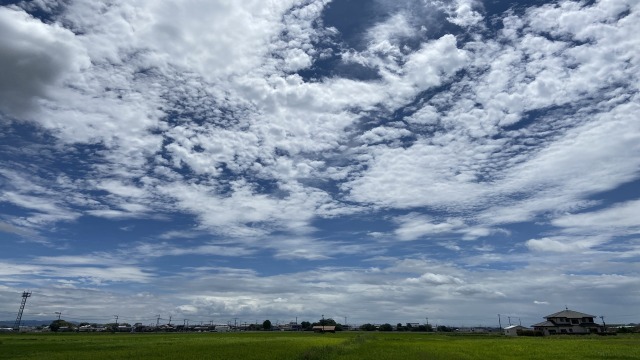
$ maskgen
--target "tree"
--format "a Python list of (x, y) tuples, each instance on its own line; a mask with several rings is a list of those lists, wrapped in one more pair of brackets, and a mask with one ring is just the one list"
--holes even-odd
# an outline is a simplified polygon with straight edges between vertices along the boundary
[(437, 331), (440, 332), (453, 332), (454, 330), (455, 329), (442, 325), (441, 325), (437, 327)]
[(335, 320), (331, 318), (326, 318), (328, 319), (321, 319), (317, 324), (317, 325), (322, 326), (336, 326), (336, 322)]
[(301, 324), (302, 329), (305, 330), (311, 329), (312, 327), (311, 323), (307, 321), (302, 321)]
[(73, 329), (75, 325), (71, 323), (64, 320), (54, 320), (49, 326), (49, 327), (51, 331), (56, 332), (63, 328)]
[(263, 323), (263, 329), (266, 330), (271, 330), (272, 326), (271, 321), (269, 320), (265, 320)]
[(402, 323), (397, 323), (396, 328), (397, 331), (404, 331), (404, 329)]
[(393, 328), (391, 324), (386, 323), (381, 325), (380, 324), (379, 331), (393, 331)]
[(375, 331), (376, 329), (375, 325), (373, 325), (369, 323), (368, 323), (360, 326), (360, 329), (364, 331)]
[(119, 324), (115, 323), (106, 323), (108, 324), (104, 324), (105, 329), (107, 329), (112, 332), (116, 332), (118, 329)]

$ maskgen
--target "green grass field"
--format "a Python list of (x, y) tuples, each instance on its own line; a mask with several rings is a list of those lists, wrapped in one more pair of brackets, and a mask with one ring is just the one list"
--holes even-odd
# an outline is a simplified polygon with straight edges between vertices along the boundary
[(269, 332), (244, 333), (158, 334), (0, 334), (0, 359), (137, 359), (141, 358), (164, 359), (261, 359), (359, 359), (394, 360), (403, 359), (573, 359), (640, 359), (640, 335), (627, 335), (606, 337), (592, 336), (521, 337), (515, 338), (487, 335), (450, 335), (415, 333), (377, 333), (347, 332), (332, 334)]

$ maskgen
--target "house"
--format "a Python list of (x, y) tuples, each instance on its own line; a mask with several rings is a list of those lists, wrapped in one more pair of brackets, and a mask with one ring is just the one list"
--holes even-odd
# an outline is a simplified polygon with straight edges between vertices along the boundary
[(546, 321), (533, 325), (534, 330), (542, 332), (544, 335), (565, 334), (580, 334), (599, 333), (603, 332), (603, 326), (595, 323), (594, 320), (595, 316), (567, 309), (565, 310), (545, 316)]
[(215, 331), (218, 332), (229, 332), (230, 330), (230, 326), (226, 325), (216, 325), (215, 327)]
[(313, 326), (313, 328), (312, 328), (314, 332), (323, 332), (321, 333), (328, 332), (335, 333), (335, 326), (323, 325), (325, 326), (320, 325), (318, 326)]
[(504, 335), (509, 336), (518, 336), (518, 331), (528, 330), (532, 330), (530, 329), (520, 325), (511, 325), (509, 326), (508, 326), (503, 329), (504, 333)]

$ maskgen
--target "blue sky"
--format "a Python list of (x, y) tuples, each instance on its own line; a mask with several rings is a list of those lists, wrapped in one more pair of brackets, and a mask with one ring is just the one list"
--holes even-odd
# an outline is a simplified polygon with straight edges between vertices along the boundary
[(640, 192), (640, 78), (640, 4), (634, 0), (529, 2), (340, 0), (217, 1), (1, 1), (0, 14), (0, 279), (0, 319), (15, 318), (22, 290), (32, 290), (24, 319), (51, 319), (60, 311), (68, 320), (110, 322), (115, 314), (126, 322), (154, 322), (157, 315), (193, 321), (315, 321), (323, 315), (351, 323), (425, 322), (454, 325), (497, 325), (497, 313), (530, 325), (567, 306), (618, 323), (639, 322)]

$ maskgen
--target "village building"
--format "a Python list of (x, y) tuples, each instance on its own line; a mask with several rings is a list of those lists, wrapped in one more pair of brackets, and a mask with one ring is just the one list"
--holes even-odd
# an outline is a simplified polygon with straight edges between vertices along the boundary
[(604, 328), (603, 326), (595, 323), (594, 320), (596, 316), (567, 309), (565, 310), (545, 316), (546, 321), (532, 325), (534, 330), (542, 332), (544, 335), (567, 334), (580, 334), (599, 333), (603, 332)]
[(318, 326), (313, 326), (312, 330), (315, 332), (323, 332), (321, 333), (328, 332), (335, 333), (336, 329), (335, 331), (336, 326), (324, 325), (316, 325)]
[(216, 325), (215, 327), (215, 331), (218, 332), (229, 332), (231, 330), (230, 326), (226, 325)]
[(506, 327), (502, 330), (504, 331), (504, 335), (509, 336), (518, 336), (518, 331), (528, 331), (532, 329), (519, 325), (511, 325)]

